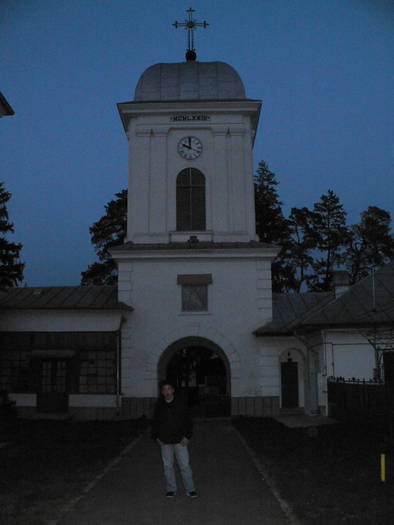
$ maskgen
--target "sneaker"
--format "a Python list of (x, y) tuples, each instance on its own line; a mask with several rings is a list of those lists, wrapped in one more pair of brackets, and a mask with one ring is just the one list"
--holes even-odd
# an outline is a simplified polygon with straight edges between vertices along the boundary
[(175, 497), (176, 493), (177, 492), (172, 491), (168, 491), (166, 494), (167, 499), (168, 498), (172, 498)]
[(198, 496), (197, 492), (194, 490), (192, 491), (190, 491), (186, 493), (187, 496), (191, 498), (197, 498)]

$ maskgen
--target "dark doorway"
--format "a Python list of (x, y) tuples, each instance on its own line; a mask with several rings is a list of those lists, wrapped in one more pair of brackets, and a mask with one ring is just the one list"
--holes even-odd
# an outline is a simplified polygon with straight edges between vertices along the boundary
[(190, 346), (176, 351), (172, 356), (167, 365), (167, 378), (171, 380), (175, 385), (177, 389), (185, 398), (194, 415), (209, 417), (229, 416), (231, 410), (230, 403), (230, 399), (227, 389), (226, 366), (221, 357), (211, 349), (200, 346)]
[(387, 409), (393, 421), (394, 401), (394, 351), (386, 351), (383, 355), (383, 362), (384, 376), (385, 390)]
[(295, 408), (299, 406), (298, 378), (298, 366), (297, 362), (288, 361), (281, 363), (281, 383), (282, 387), (281, 391), (282, 395), (282, 408)]
[(42, 359), (39, 363), (39, 389), (37, 399), (37, 411), (45, 413), (64, 413), (68, 411), (70, 373), (69, 375), (69, 367), (70, 359), (50, 359)]
[(383, 355), (384, 376), (384, 380), (387, 386), (388, 384), (392, 390), (393, 388), (394, 390), (394, 351), (389, 351), (391, 352), (385, 352)]

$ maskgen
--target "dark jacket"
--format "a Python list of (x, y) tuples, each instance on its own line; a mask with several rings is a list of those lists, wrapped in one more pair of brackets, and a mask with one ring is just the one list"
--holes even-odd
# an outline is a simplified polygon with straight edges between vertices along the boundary
[(162, 396), (157, 402), (152, 422), (152, 437), (154, 440), (158, 439), (166, 444), (173, 444), (178, 443), (185, 437), (189, 440), (192, 436), (192, 423), (189, 412), (182, 399), (182, 398), (175, 396), (172, 402), (167, 403)]

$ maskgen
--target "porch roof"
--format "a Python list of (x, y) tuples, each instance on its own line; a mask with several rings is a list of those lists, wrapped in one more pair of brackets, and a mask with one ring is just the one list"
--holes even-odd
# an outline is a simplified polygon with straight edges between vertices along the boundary
[(117, 286), (54, 286), (52, 287), (31, 287), (11, 288), (6, 291), (0, 291), (0, 310), (19, 310), (24, 309), (57, 310), (72, 309), (81, 310), (133, 310), (133, 308), (117, 300)]

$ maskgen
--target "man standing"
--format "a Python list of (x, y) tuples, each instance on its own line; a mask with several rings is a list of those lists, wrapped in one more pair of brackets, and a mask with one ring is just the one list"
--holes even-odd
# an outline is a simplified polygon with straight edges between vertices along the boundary
[(188, 444), (192, 434), (192, 422), (188, 412), (182, 399), (175, 395), (175, 388), (170, 381), (165, 380), (160, 383), (161, 396), (156, 405), (152, 425), (152, 438), (158, 442), (161, 448), (161, 452), (167, 489), (166, 496), (169, 498), (176, 496), (176, 479), (174, 467), (174, 454), (178, 462), (187, 496), (194, 498), (198, 496), (194, 486), (193, 476), (189, 461)]

